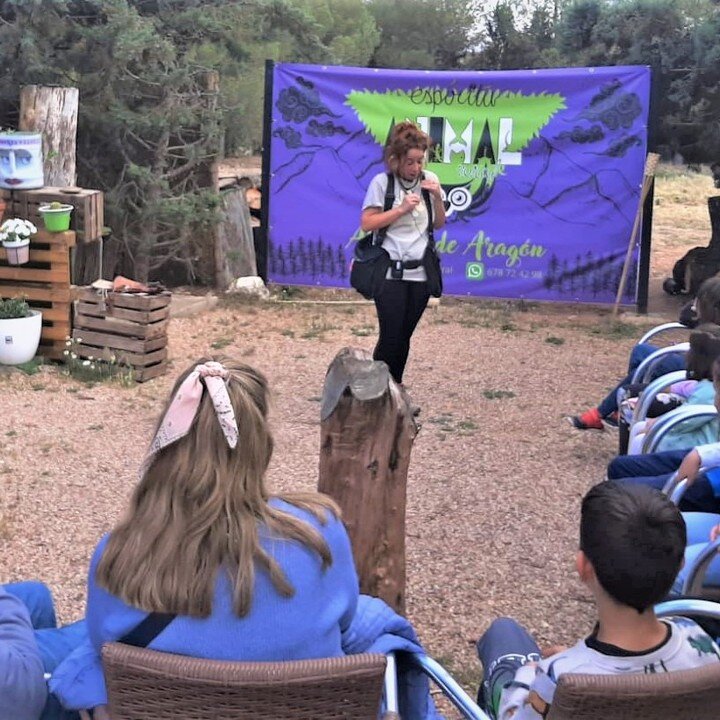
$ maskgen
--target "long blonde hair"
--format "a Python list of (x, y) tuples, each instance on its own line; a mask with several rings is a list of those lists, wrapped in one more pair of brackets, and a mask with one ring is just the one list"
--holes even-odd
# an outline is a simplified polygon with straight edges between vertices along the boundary
[[(272, 535), (302, 543), (319, 555), (324, 570), (333, 562), (329, 548), (321, 534), (308, 523), (267, 503), (270, 497), (263, 482), (274, 446), (268, 422), (269, 391), (265, 377), (251, 366), (220, 360), (229, 372), (226, 384), (237, 420), (239, 435), (236, 449), (229, 448), (207, 391), (203, 394), (198, 413), (188, 434), (157, 453), (135, 489), (126, 515), (111, 534), (97, 570), (97, 584), (130, 605), (144, 610), (207, 618), (211, 613), (217, 573), (226, 568), (233, 582), (233, 608), (241, 618), (250, 611), (254, 586), (255, 563), (268, 574), (277, 592), (288, 598), (295, 592), (279, 565), (262, 547), (258, 538), (261, 525)], [(298, 493), (279, 497), (308, 511), (324, 524), (327, 510), (339, 517), (339, 510), (330, 498), (316, 493)], [(202, 357), (178, 378), (158, 422), (158, 427), (177, 389), (195, 367), (211, 359)]]

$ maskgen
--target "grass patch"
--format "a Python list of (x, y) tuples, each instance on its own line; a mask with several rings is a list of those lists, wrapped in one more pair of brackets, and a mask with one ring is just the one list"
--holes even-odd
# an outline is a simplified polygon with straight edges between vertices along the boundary
[(323, 322), (312, 321), (311, 326), (299, 337), (306, 340), (316, 340), (325, 341), (325, 333), (331, 331), (338, 329), (337, 326)]
[(351, 327), (351, 333), (356, 336), (361, 337), (366, 337), (374, 334), (374, 327), (370, 325), (365, 325), (361, 326), (357, 326)]
[(232, 344), (233, 340), (231, 338), (223, 337), (217, 339), (211, 343), (210, 347), (214, 350), (221, 350), (227, 347)]
[(516, 397), (515, 393), (511, 391), (499, 389), (487, 389), (483, 391), (483, 396), (487, 399), (493, 400), (497, 399), (501, 399), (512, 398)]
[(29, 361), (15, 366), (18, 369), (27, 375), (32, 375), (36, 374), (40, 371), (40, 367), (44, 364), (42, 358), (36, 356), (36, 357)]

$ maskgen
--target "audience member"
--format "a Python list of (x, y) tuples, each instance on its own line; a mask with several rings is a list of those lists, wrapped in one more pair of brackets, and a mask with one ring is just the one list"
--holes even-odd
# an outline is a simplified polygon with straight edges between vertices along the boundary
[(539, 720), (546, 716), (552, 703), (558, 678), (565, 673), (615, 674), (664, 672), (693, 668), (720, 661), (720, 649), (695, 622), (686, 618), (657, 619), (653, 606), (667, 596), (682, 564), (686, 540), (685, 525), (678, 509), (661, 493), (647, 487), (604, 482), (592, 488), (583, 499), (580, 528), (580, 548), (575, 562), (581, 580), (593, 593), (599, 620), (591, 634), (571, 648), (562, 650), (542, 659), (540, 649), (530, 635), (514, 621), (506, 618), (495, 621), (478, 642), (478, 653), (484, 667), (484, 677), (479, 696), (480, 703), (498, 720)]

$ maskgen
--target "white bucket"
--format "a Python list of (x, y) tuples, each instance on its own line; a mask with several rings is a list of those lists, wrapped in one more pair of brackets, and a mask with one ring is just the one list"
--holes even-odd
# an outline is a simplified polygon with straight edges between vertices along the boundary
[(0, 132), (0, 187), (12, 190), (21, 190), (41, 188), (44, 186), (42, 142), (42, 133), (20, 132), (7, 132)]

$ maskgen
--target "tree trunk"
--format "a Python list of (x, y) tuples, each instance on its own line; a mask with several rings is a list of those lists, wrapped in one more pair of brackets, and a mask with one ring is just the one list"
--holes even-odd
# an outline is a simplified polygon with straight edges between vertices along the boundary
[(344, 347), (333, 360), (326, 376), (321, 409), (321, 441), (319, 471), (319, 490), (333, 497), (340, 506), (351, 540), (362, 592), (381, 598), (397, 611), (403, 614), (405, 606), (405, 519), (407, 476), (412, 445), (418, 431), (407, 394), (391, 379), (386, 364), (373, 361), (368, 352)]
[(79, 92), (77, 88), (42, 87), (33, 85), (22, 88), (20, 94), (20, 112), (19, 129), (24, 131), (41, 132), (43, 136), (44, 180), (46, 187), (74, 187), (76, 183), (76, 145)]
[(224, 211), (224, 219), (215, 227), (215, 284), (218, 289), (226, 290), (233, 281), (240, 277), (257, 275), (257, 270), (252, 230), (249, 211), (245, 197), (245, 192), (241, 187), (222, 192)]

